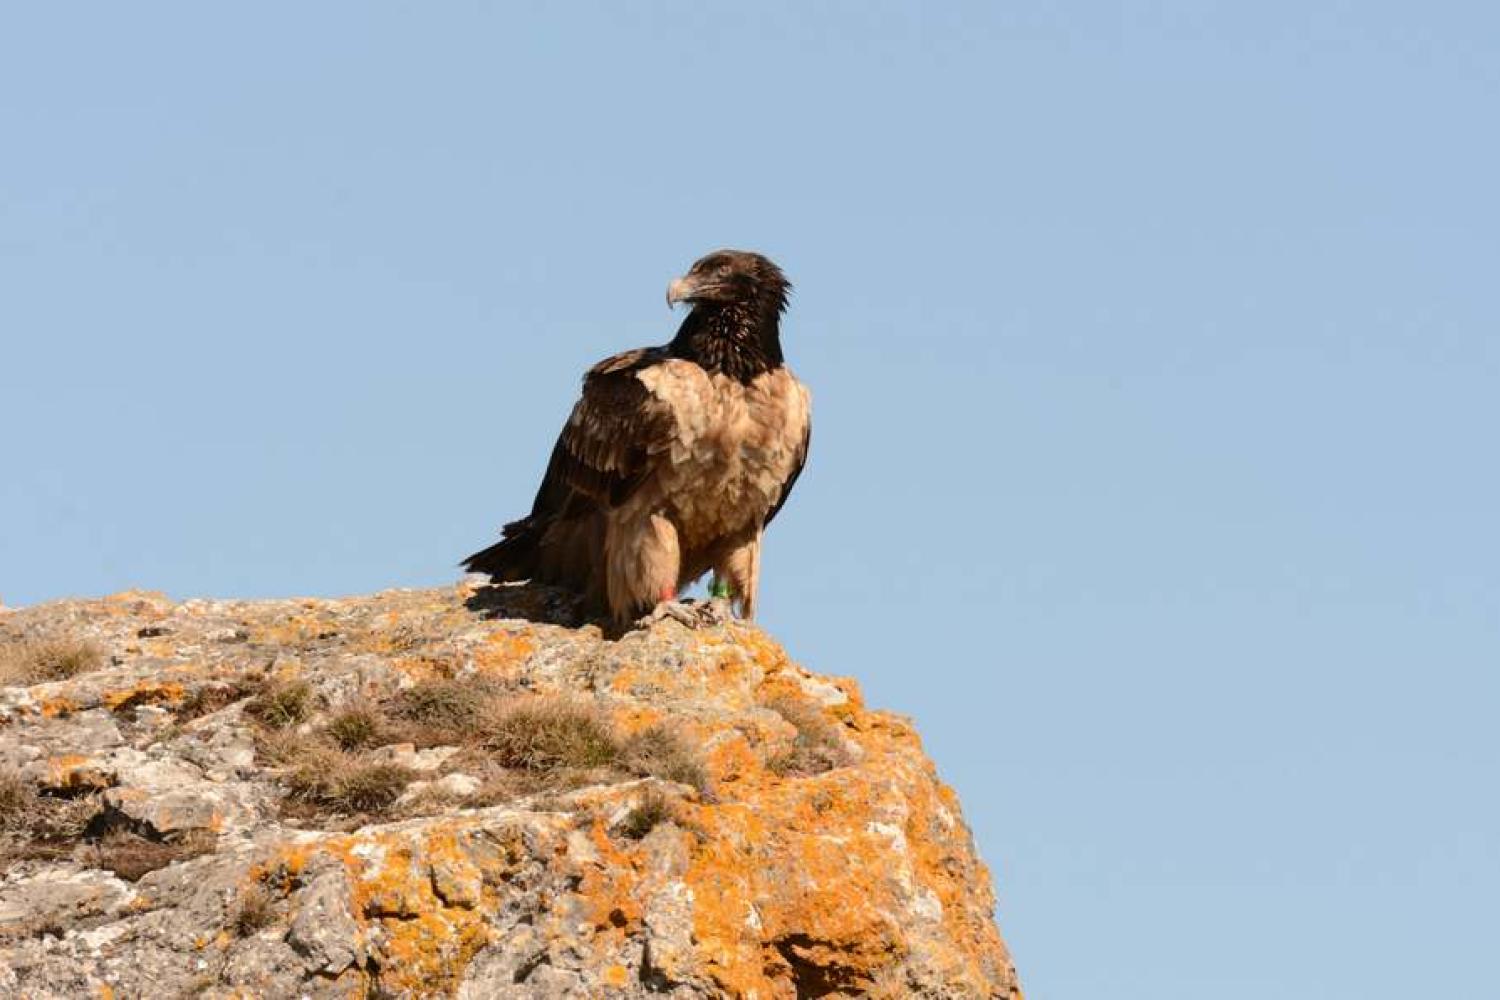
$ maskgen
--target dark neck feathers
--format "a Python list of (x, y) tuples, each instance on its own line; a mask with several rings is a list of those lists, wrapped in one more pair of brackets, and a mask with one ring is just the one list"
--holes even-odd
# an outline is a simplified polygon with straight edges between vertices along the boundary
[(745, 384), (757, 376), (781, 366), (784, 360), (779, 340), (780, 305), (774, 302), (716, 303), (697, 303), (684, 320), (669, 347), (673, 356), (693, 361), (711, 373), (720, 372)]

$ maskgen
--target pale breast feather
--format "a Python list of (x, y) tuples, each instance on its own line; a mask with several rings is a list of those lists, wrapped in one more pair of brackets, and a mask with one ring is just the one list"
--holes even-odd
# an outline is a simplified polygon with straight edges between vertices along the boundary
[(761, 524), (781, 506), (805, 458), (809, 414), (807, 390), (784, 367), (764, 374), (746, 384), (721, 374), (710, 374), (694, 363), (674, 359), (637, 371), (636, 376), (671, 412), (677, 428), (671, 437), (670, 462), (656, 471), (662, 498), (682, 522), (680, 526), (691, 539), (705, 541), (721, 532), (745, 530)]

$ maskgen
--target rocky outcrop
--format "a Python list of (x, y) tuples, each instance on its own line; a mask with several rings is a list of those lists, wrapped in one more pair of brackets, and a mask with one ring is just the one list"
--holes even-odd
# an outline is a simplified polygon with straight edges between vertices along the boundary
[(142, 592), (0, 612), (0, 849), (0, 995), (11, 997), (809, 997), (1020, 997), (1013, 968), (994, 924), (992, 886), (950, 789), (940, 783), (906, 719), (866, 708), (853, 681), (810, 674), (759, 629), (738, 622), (690, 628), (670, 619), (610, 642), (592, 626), (573, 627), (563, 596), (524, 585), (480, 590), (467, 586), (338, 600), (184, 601)]

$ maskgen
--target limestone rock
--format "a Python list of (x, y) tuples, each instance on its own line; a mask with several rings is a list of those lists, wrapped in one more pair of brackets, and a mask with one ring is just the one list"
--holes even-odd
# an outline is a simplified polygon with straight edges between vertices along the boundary
[[(565, 594), (527, 586), (465, 586), (336, 600), (174, 601), (142, 592), (7, 611), (0, 619), (0, 648), (37, 639), (89, 642), (104, 652), (96, 669), (0, 690), (0, 996), (37, 998), (102, 996), (309, 997), (884, 997), (1020, 998), (1015, 972), (994, 923), (992, 887), (952, 792), (940, 782), (906, 719), (866, 708), (853, 681), (808, 673), (761, 630), (742, 622), (691, 629), (669, 619), (611, 642), (591, 625), (575, 626)], [(497, 737), (517, 704), (566, 706), (541, 720), (521, 748)], [(413, 722), (429, 704), (451, 713), (444, 729), (424, 730)]]

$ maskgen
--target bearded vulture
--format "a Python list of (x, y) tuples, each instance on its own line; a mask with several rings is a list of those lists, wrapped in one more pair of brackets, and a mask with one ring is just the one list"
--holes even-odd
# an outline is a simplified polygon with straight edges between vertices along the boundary
[(721, 249), (702, 258), (667, 288), (667, 304), (690, 303), (690, 311), (668, 345), (631, 350), (603, 360), (585, 374), (582, 393), (556, 443), (530, 514), (504, 526), (501, 541), (466, 558), (463, 566), (497, 581), (532, 580), (570, 588), (619, 628), (675, 599), (681, 589), (713, 570), (716, 596), (726, 587), (742, 617), (754, 617), (763, 531), (784, 505), (806, 461), (810, 438), (810, 393), (784, 363), (778, 328), (791, 286), (779, 268), (761, 254)]

